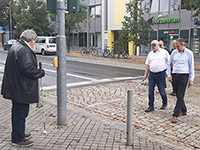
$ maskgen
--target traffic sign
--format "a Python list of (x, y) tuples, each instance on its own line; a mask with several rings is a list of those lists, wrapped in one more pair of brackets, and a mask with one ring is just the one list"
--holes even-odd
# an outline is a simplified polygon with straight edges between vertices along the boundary
[(198, 18), (194, 18), (194, 25), (198, 25)]

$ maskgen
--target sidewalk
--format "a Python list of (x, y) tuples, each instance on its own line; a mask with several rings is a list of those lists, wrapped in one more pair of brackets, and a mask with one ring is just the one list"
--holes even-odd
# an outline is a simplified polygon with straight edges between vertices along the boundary
[(16, 146), (12, 146), (10, 143), (11, 135), (11, 118), (10, 120), (11, 112), (11, 102), (0, 97), (0, 103), (1, 101), (0, 110), (0, 149), (5, 150), (13, 150), (20, 149), (33, 150), (31, 149), (40, 150), (40, 149), (47, 150), (57, 149), (60, 150), (112, 150), (174, 150), (186, 150), (189, 148), (170, 142), (163, 141), (150, 136), (145, 132), (133, 131), (133, 146), (125, 146), (126, 142), (126, 124), (122, 123), (118, 121), (113, 121), (102, 116), (84, 110), (77, 107), (72, 107), (69, 103), (67, 106), (67, 126), (57, 126), (56, 123), (56, 100), (48, 97), (45, 98), (44, 107), (46, 118), (46, 126), (47, 134), (43, 135), (43, 127), (42, 108), (36, 108), (36, 105), (32, 104), (29, 115), (26, 122), (27, 132), (31, 132), (34, 145), (28, 148), (24, 148)]
[[(107, 60), (109, 59), (122, 62), (133, 62), (139, 64), (145, 64), (145, 61), (147, 56), (129, 56), (129, 58), (127, 59), (125, 59), (121, 57), (120, 59), (114, 58), (104, 58), (101, 53), (99, 56), (86, 55), (85, 57), (90, 58), (95, 58)], [(198, 56), (194, 58), (195, 70), (200, 70), (200, 56)], [(66, 54), (69, 56), (77, 56), (82, 57), (80, 53), (78, 52), (71, 52)], [(144, 67), (143, 69), (145, 69)]]

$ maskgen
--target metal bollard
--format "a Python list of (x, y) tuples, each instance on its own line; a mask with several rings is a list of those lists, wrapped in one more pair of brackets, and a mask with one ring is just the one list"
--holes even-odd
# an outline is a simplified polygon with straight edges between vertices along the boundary
[(133, 92), (132, 90), (128, 90), (127, 93), (127, 141), (126, 145), (129, 146), (133, 145), (132, 144), (132, 139), (133, 141), (132, 136), (132, 106), (133, 96)]

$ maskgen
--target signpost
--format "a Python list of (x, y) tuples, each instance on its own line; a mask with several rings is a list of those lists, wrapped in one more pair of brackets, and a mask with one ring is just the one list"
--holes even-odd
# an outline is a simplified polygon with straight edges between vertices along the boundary
[(197, 36), (197, 30), (198, 22), (198, 18), (194, 18), (194, 28), (193, 37), (194, 35), (193, 42), (193, 49), (194, 55), (197, 55), (199, 52), (199, 44)]

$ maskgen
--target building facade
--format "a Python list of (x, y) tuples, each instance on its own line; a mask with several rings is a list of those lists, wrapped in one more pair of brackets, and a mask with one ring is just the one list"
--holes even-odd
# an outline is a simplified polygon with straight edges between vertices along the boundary
[[(200, 18), (193, 17), (195, 11), (190, 11), (186, 10), (185, 6), (182, 0), (144, 0), (141, 7), (144, 12), (144, 19), (149, 22), (153, 30), (148, 36), (152, 39), (163, 40), (167, 48), (172, 49), (172, 41), (178, 38), (184, 38), (186, 42), (186, 46), (190, 48), (190, 49), (194, 51), (195, 55), (199, 55), (200, 53), (199, 41), (200, 37), (200, 26), (195, 25), (195, 19), (200, 20)], [(125, 8), (125, 3), (127, 3), (131, 0), (108, 0), (108, 31), (107, 29), (108, 36), (108, 45), (111, 45), (112, 41), (115, 40), (115, 34), (116, 30), (120, 30), (121, 26), (121, 22), (123, 21), (123, 17), (125, 14), (126, 6)], [(141, 46), (140, 50), (140, 54), (147, 54), (151, 49), (150, 44), (146, 46)], [(131, 43), (129, 43), (129, 53), (135, 53), (135, 49)]]
[[(170, 49), (172, 48), (172, 41), (178, 38), (184, 38), (186, 42), (186, 46), (190, 48), (196, 55), (200, 55), (200, 48), (199, 44), (200, 36), (200, 26), (195, 25), (195, 19), (200, 20), (200, 18), (193, 17), (195, 11), (189, 11), (185, 8), (186, 6), (182, 0), (143, 0), (141, 8), (143, 9), (144, 13), (143, 17), (151, 26), (153, 30), (148, 36), (152, 39), (163, 40), (166, 46)], [(89, 8), (87, 22), (89, 22), (89, 28), (85, 23), (81, 24), (82, 28), (81, 32), (73, 33), (71, 35), (72, 41), (71, 45), (73, 49), (80, 49), (83, 47), (91, 46), (99, 48), (98, 49), (103, 51), (104, 47), (107, 46), (111, 49), (113, 46), (113, 41), (117, 40), (118, 36), (117, 31), (121, 30), (122, 24), (121, 22), (124, 21), (124, 15), (126, 15), (126, 3), (130, 2), (130, 0), (83, 0), (88, 3)], [(138, 54), (142, 55), (146, 55), (151, 49), (150, 44), (146, 46), (142, 45), (139, 50), (139, 53), (136, 52), (136, 48), (133, 42), (128, 42), (127, 46), (130, 55)]]
[(88, 4), (88, 8), (86, 14), (87, 12), (84, 23), (82, 23), (80, 24), (81, 28), (81, 31), (71, 33), (70, 37), (71, 39), (71, 50), (79, 50), (83, 48), (84, 47), (94, 47), (98, 49), (101, 49), (102, 44), (101, 39), (102, 41), (101, 31), (102, 33), (101, 26), (101, 21), (102, 17), (101, 10), (101, 0), (82, 0), (83, 2)]

